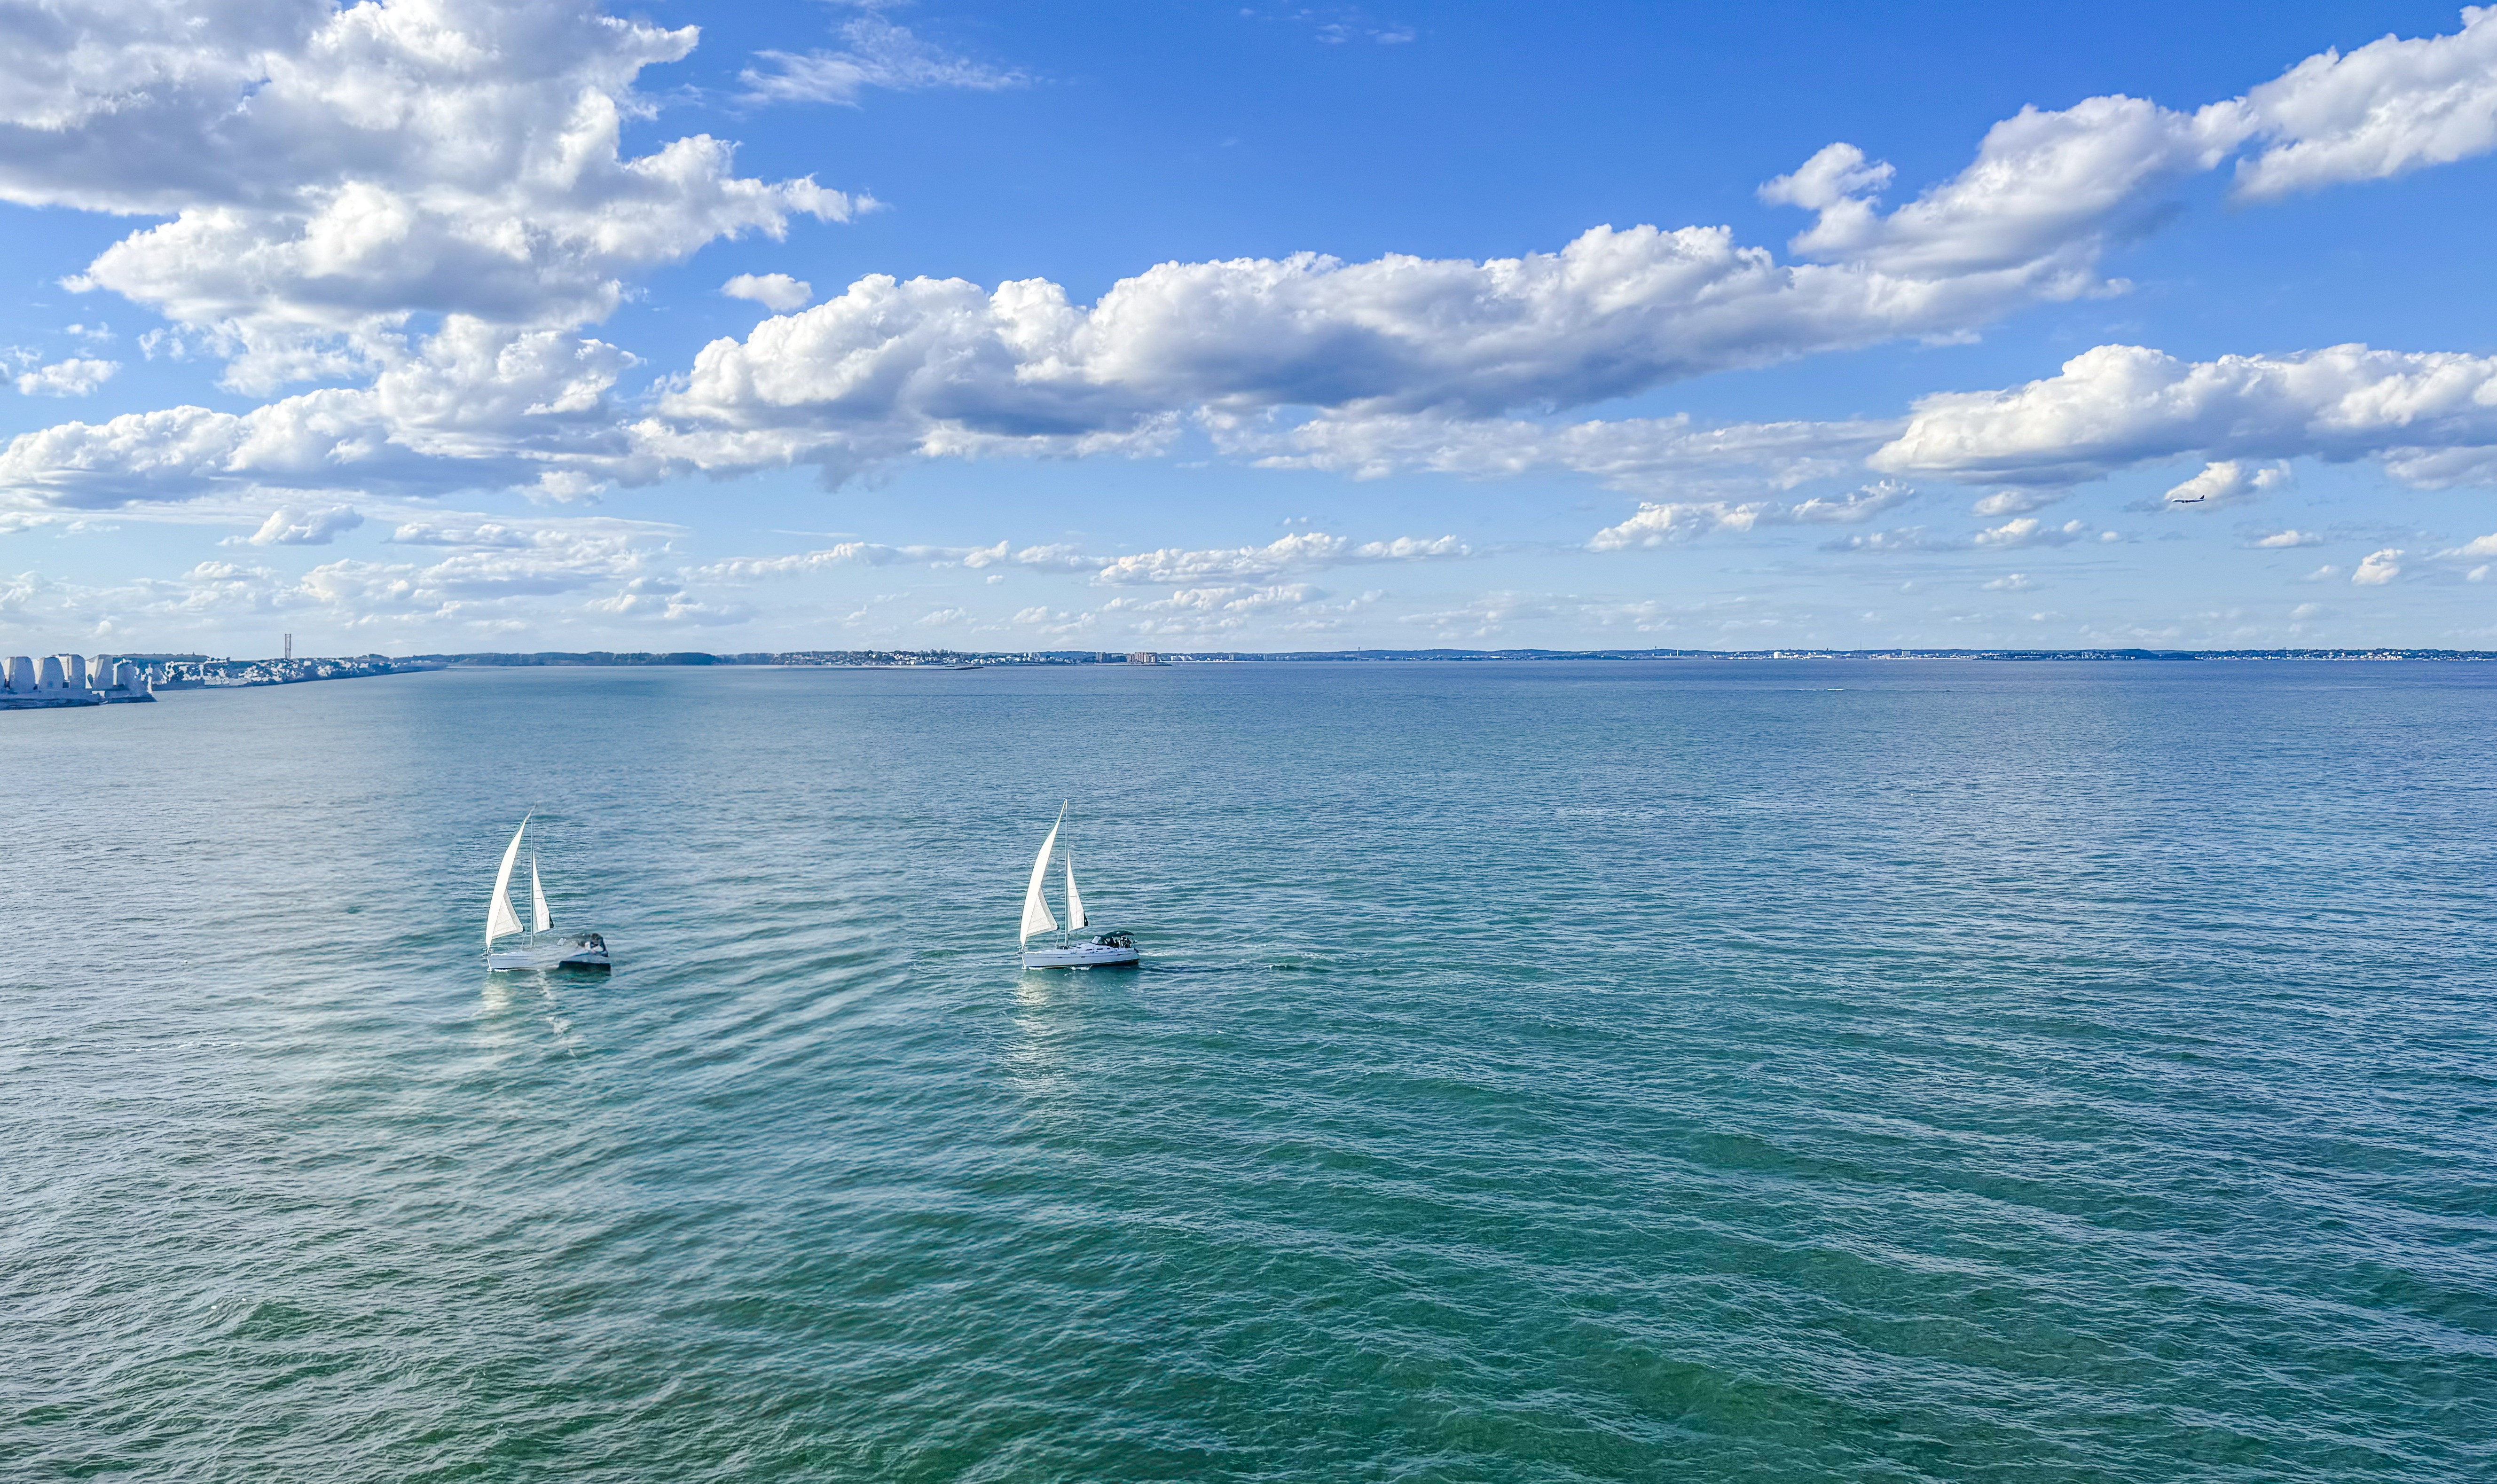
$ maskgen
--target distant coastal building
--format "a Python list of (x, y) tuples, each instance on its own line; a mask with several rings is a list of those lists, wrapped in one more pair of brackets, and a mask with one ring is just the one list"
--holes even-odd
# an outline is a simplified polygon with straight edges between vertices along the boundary
[(1164, 663), (1160, 654), (1154, 651), (1137, 651), (1127, 654), (1127, 663), (1134, 665), (1158, 665)]
[(92, 666), (86, 656), (76, 654), (44, 656), (39, 662), (28, 656), (10, 656), (0, 668), (0, 710), (48, 709), (155, 700), (144, 667), (108, 655), (96, 656)]
[(430, 671), (446, 668), (449, 661), (440, 658), (397, 659), (376, 653), (350, 657), (300, 657), (255, 660), (214, 659), (199, 656), (161, 657), (150, 668), (149, 677), (154, 688), (164, 690), (218, 689), (287, 684), (318, 680), (378, 677), (413, 671)]

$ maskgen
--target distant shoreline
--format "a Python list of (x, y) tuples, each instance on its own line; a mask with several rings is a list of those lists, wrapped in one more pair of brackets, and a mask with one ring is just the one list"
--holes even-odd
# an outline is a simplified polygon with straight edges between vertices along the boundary
[(2233, 649), (2075, 648), (2054, 649), (1885, 647), (1869, 649), (1783, 648), (1754, 650), (1650, 649), (1358, 649), (1324, 651), (1160, 651), (1148, 660), (1111, 651), (815, 650), (713, 654), (695, 652), (575, 652), (428, 654), (398, 662), (432, 667), (520, 668), (543, 666), (754, 666), (880, 668), (952, 667), (969, 663), (991, 666), (1294, 662), (1434, 662), (1629, 660), (1798, 660), (1959, 659), (1998, 661), (2479, 661), (2497, 660), (2497, 651), (2397, 647)]
[[(2497, 651), (2394, 647), (2172, 650), (2136, 648), (2022, 649), (1893, 647), (1874, 649), (1470, 649), (1140, 652), (1096, 651), (815, 650), (717, 654), (696, 651), (547, 651), (340, 656), (245, 660), (190, 654), (103, 656), (144, 664), (149, 692), (234, 689), (459, 669), (714, 667), (954, 671), (1103, 665), (1145, 668), (1221, 663), (1370, 663), (1965, 660), (1998, 662), (2465, 662), (2497, 660)], [(57, 703), (27, 699), (9, 709), (31, 709)]]
[(696, 651), (571, 651), (436, 653), (409, 656), (370, 655), (290, 661), (192, 659), (177, 668), (186, 677), (172, 687), (292, 682), (458, 668), (624, 667), (729, 667), (942, 669), (1103, 665), (1135, 666), (1217, 663), (1420, 663), (1610, 661), (1954, 660), (2004, 662), (2278, 662), (2492, 661), (2497, 651), (2402, 647), (2225, 649), (2077, 648), (2052, 649), (1888, 647), (1860, 649), (1790, 648), (1745, 650), (1667, 649), (1357, 649), (1323, 651), (1161, 651), (1149, 655), (1091, 650), (987, 651), (878, 649), (711, 653)]

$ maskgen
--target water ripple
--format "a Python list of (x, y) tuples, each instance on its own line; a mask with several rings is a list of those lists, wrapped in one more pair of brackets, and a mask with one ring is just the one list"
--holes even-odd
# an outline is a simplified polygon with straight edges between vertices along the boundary
[[(2448, 1480), (2497, 1475), (2497, 996), (2485, 968), (2497, 676), (2468, 667), (1867, 664), (1203, 667), (1054, 673), (457, 672), (12, 717), (1, 731), (22, 805), (0, 872), (19, 931), (0, 1007), (0, 1438), (14, 1476), (282, 1480), (1225, 1479)], [(1059, 797), (1074, 797), (1097, 909), (1141, 934), (1142, 970), (1021, 976), (1006, 929), (1028, 852)], [(559, 918), (610, 933), (614, 973), (483, 974), (476, 957), (481, 890), (514, 816), (535, 807)]]

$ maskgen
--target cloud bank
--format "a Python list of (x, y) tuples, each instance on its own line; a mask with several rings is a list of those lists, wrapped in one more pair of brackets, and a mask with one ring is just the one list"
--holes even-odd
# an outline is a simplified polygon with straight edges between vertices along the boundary
[(1364, 564), (1436, 561), (1475, 555), (1474, 549), (1453, 536), (1406, 538), (1361, 543), (1323, 532), (1299, 532), (1261, 547), (1193, 550), (1172, 548), (1119, 555), (1090, 555), (1070, 544), (1036, 545), (1015, 550), (1004, 540), (988, 547), (892, 546), (859, 540), (785, 556), (734, 558), (688, 569), (690, 580), (738, 583), (812, 574), (849, 565), (879, 566), (909, 563), (937, 567), (960, 566), (975, 569), (1009, 566), (1090, 575), (1095, 586), (1125, 586), (1268, 579), (1290, 573)]
[(2264, 485), (2267, 475), (2239, 467), (2236, 460), (2380, 458), (2393, 476), (2426, 489), (2485, 482), (2497, 476), (2497, 358), (2450, 353), (2402, 353), (2347, 345), (2288, 357), (2234, 356), (2194, 363), (2143, 347), (2114, 345), (2096, 348), (2067, 362), (2057, 376), (2005, 391), (1933, 395), (1918, 401), (1904, 430), (1871, 457), (1872, 465), (1886, 472), (2012, 484), (2058, 485), (2096, 479), (2122, 469), (2192, 456), (2214, 461), (2181, 491), (2208, 496), (2242, 493)]
[[(2100, 264), (2179, 180), (2233, 163), (2242, 200), (2392, 176), (2497, 148), (2497, 12), (2469, 9), (2458, 33), (2310, 56), (2272, 81), (2189, 113), (2115, 94), (1995, 124), (1964, 170), (1891, 209), (1881, 203), (1896, 173), (1849, 142), (1830, 145), (1762, 194), (1815, 215), (1785, 260), (1718, 227), (1596, 226), (1556, 250), (1480, 261), (1390, 255), (1355, 264), (1317, 254), (1154, 265), (1081, 305), (1058, 283), (864, 276), (809, 309), (785, 274), (733, 280), (729, 291), (788, 311), (705, 348), (649, 406), (631, 410), (616, 390), (633, 358), (579, 332), (614, 310), (633, 274), (722, 238), (846, 218), (873, 204), (803, 178), (772, 182), (736, 175), (731, 144), (700, 134), (627, 156), (622, 122), (650, 114), (636, 79), (688, 54), (695, 32), (614, 18), (578, 0), (162, 5), (66, 1), (10, 16), (25, 65), (0, 85), (0, 200), (173, 218), (121, 239), (75, 281), (152, 307), (225, 358), (229, 386), (267, 391), (292, 379), (347, 380), (234, 415), (188, 406), (31, 432), (0, 454), (0, 495), (25, 505), (94, 509), (259, 488), (437, 491), (516, 484), (556, 501), (615, 484), (806, 464), (837, 481), (899, 458), (1159, 453), (1191, 420), (1280, 463), (1371, 471), (1565, 468), (1648, 490), (1754, 444), (1754, 481), (1826, 476), (1859, 455), (1868, 427), (1698, 429), (1662, 420), (1552, 426), (1534, 420), (1690, 378), (1908, 338), (1963, 337), (2024, 306), (2114, 291)], [(2157, 353), (2111, 346), (2021, 392), (1928, 400), (1872, 460), (1883, 472), (2054, 484), (2177, 453), (2280, 459), (2310, 450), (2159, 406)], [(870, 10), (848, 23), (842, 51), (771, 57), (747, 77), (757, 98), (851, 102), (864, 87), (1006, 85), (1017, 79), (940, 56)], [(2408, 442), (2308, 418), (2311, 444), (2377, 452), (2415, 483), (2483, 477), (2475, 414), (2457, 404), (2411, 421)], [(2055, 410), (2083, 379), (2127, 407), (2114, 432)], [(2328, 367), (2350, 347), (2295, 361)]]
[(393, 0), (336, 8), (317, 0), (208, 0), (197, 5), (68, 0), (7, 11), (13, 75), (0, 84), (0, 201), (171, 218), (108, 247), (72, 285), (115, 293), (205, 332), (227, 355), (230, 385), (261, 392), (297, 378), (366, 375), (403, 359), (395, 332), (412, 314), (431, 312), (517, 330), (569, 327), (600, 320), (617, 305), (629, 276), (728, 236), (781, 234), (796, 215), (843, 221), (864, 203), (805, 178), (771, 183), (735, 174), (732, 144), (703, 134), (677, 139), (643, 156), (621, 152), (622, 125), (651, 111), (633, 89), (641, 71), (685, 57), (697, 32), (614, 18), (574, 0)]

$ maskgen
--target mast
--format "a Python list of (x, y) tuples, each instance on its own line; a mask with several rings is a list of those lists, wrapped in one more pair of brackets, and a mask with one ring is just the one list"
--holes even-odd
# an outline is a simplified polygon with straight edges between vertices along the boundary
[[(1061, 948), (1071, 941), (1072, 930), (1082, 926), (1083, 909), (1080, 897), (1076, 891), (1072, 869), (1071, 832), (1067, 832), (1065, 845), (1060, 852), (1065, 877), (1067, 922), (1060, 930)], [(1062, 821), (1069, 805), (1062, 800), (1060, 820), (1062, 829)]]

